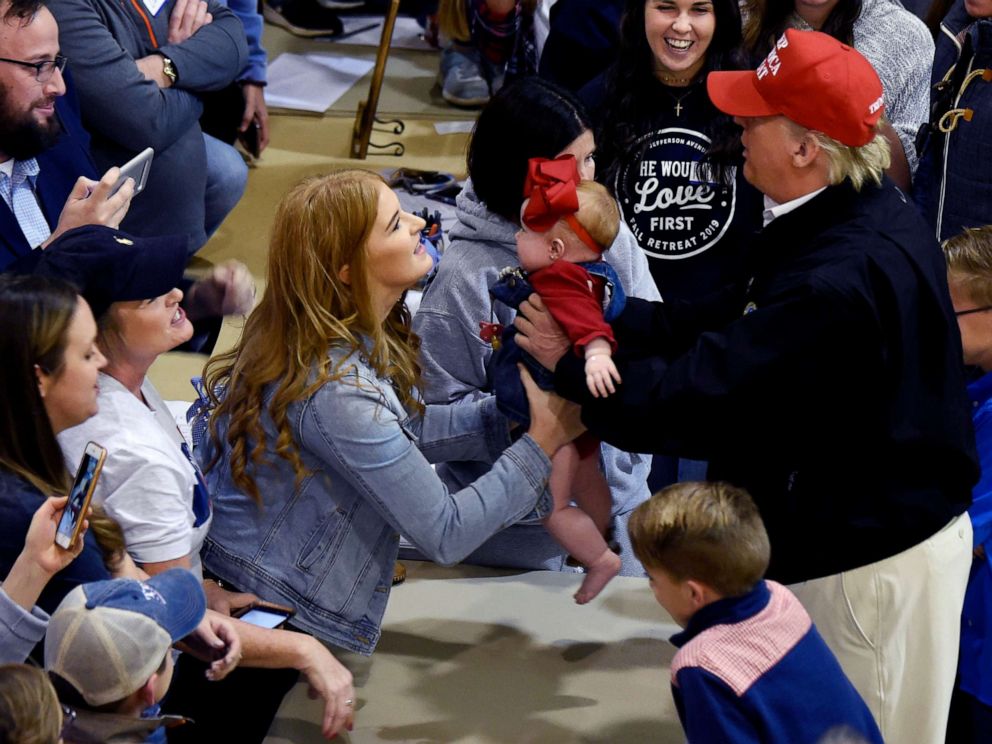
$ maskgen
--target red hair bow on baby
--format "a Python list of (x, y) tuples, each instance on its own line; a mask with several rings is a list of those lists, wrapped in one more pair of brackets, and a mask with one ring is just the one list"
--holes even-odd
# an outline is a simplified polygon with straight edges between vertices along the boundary
[(524, 189), (524, 197), (529, 200), (521, 218), (522, 223), (533, 232), (547, 232), (560, 220), (564, 220), (580, 240), (594, 251), (601, 252), (605, 249), (596, 242), (574, 216), (579, 209), (577, 187), (581, 181), (575, 156), (567, 153), (552, 160), (545, 158), (531, 158), (528, 163), (528, 172)]
[(551, 160), (544, 158), (530, 158), (528, 165), (528, 172), (524, 188), (524, 195), (529, 201), (522, 217), (522, 221), (527, 227), (536, 232), (545, 232), (550, 229), (561, 219), (576, 212), (579, 207), (576, 187), (580, 181), (577, 165), (574, 155), (566, 154)]

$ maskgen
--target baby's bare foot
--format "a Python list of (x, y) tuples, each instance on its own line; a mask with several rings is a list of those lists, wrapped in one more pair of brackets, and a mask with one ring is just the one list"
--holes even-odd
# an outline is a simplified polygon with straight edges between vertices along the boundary
[(594, 599), (609, 582), (613, 578), (619, 574), (621, 566), (621, 560), (619, 556), (607, 549), (594, 561), (587, 566), (585, 576), (580, 588), (574, 596), (576, 604), (585, 604)]

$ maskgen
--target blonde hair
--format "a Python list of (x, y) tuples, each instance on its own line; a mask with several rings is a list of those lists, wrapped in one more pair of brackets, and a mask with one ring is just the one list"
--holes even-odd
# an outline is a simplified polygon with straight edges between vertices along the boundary
[[(609, 248), (616, 238), (620, 223), (620, 214), (618, 205), (605, 187), (595, 181), (581, 181), (576, 188), (579, 205), (578, 211), (574, 213), (574, 217), (603, 251)], [(547, 232), (548, 238), (565, 238), (576, 234), (563, 217)]]
[(62, 722), (61, 706), (54, 689), (45, 672), (35, 667), (22, 664), (0, 665), (0, 742), (7, 744), (55, 744), (60, 741)]
[[(386, 184), (379, 175), (364, 170), (346, 170), (306, 179), (295, 186), (278, 205), (270, 242), (267, 287), (234, 349), (209, 360), (203, 376), (212, 402), (211, 435), (218, 441), (217, 421), (224, 415), (229, 418), (225, 439), (231, 450), (230, 463), (233, 482), (259, 504), (262, 499), (249, 468), (263, 464), (270, 445), (260, 419), (265, 409), (278, 431), (272, 449), (293, 466), (297, 487), (307, 473), (293, 435), (287, 411), (290, 405), (309, 396), (328, 382), (341, 379), (349, 369), (330, 363), (328, 347), (341, 346), (350, 353), (361, 349), (379, 378), (391, 380), (403, 404), (420, 411), (424, 408), (415, 390), (420, 378), (419, 340), (410, 328), (410, 316), (402, 297), (382, 323), (377, 321), (368, 285), (366, 269), (366, 244), (377, 217), (380, 191)], [(267, 408), (263, 405), (267, 386), (275, 388)], [(350, 284), (339, 277), (347, 265)]]
[(609, 248), (616, 238), (620, 223), (620, 213), (616, 201), (604, 186), (594, 181), (581, 181), (577, 187), (579, 209), (575, 216), (578, 221), (596, 242), (605, 249)]
[(693, 579), (703, 582), (724, 596), (740, 596), (750, 591), (763, 576), (769, 563), (770, 549), (768, 538), (757, 507), (746, 491), (723, 482), (683, 482), (665, 488), (637, 507), (631, 515), (628, 526), (634, 553), (646, 568), (664, 570), (677, 581)]
[(857, 191), (870, 179), (880, 186), (885, 171), (891, 163), (891, 153), (889, 141), (881, 131), (886, 120), (880, 119), (876, 127), (876, 132), (872, 140), (865, 145), (858, 147), (848, 146), (815, 129), (806, 129), (814, 138), (827, 157), (828, 163), (828, 176), (831, 184), (835, 185), (849, 179)]
[(967, 294), (970, 299), (981, 305), (992, 304), (992, 224), (982, 227), (966, 228), (963, 232), (948, 239), (942, 245), (950, 278)]

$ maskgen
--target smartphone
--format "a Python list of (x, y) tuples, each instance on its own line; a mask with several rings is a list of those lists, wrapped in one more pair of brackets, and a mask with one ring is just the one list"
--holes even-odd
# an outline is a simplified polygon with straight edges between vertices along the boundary
[(138, 195), (145, 187), (154, 151), (149, 146), (120, 168), (120, 175), (111, 192), (111, 197), (123, 186), (127, 178), (134, 178), (134, 196)]
[(88, 442), (69, 493), (69, 497), (56, 531), (55, 544), (68, 550), (78, 537), (106, 456), (106, 449), (97, 443)]
[(259, 125), (257, 121), (252, 121), (244, 132), (239, 132), (238, 137), (247, 152), (255, 158), (260, 158), (260, 142), (259, 138), (260, 134)]
[(261, 627), (272, 629), (279, 628), (295, 615), (295, 609), (290, 607), (262, 601), (237, 610), (233, 616), (245, 622)]

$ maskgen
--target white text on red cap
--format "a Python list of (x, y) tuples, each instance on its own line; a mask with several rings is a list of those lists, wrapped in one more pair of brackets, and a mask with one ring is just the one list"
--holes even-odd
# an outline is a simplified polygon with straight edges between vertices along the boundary
[(789, 46), (787, 38), (783, 34), (766, 58), (758, 67), (756, 71), (757, 78), (761, 79), (766, 76), (770, 71), (773, 76), (776, 76), (781, 66), (781, 60), (777, 52), (778, 49), (783, 49)]

